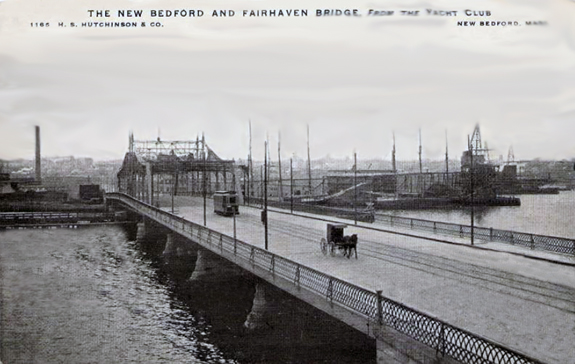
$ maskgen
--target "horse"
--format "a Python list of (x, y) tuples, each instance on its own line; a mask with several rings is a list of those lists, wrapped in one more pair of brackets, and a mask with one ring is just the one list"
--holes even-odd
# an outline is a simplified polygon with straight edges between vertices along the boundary
[(349, 259), (351, 256), (352, 250), (353, 250), (355, 254), (355, 258), (357, 259), (357, 250), (356, 246), (358, 241), (357, 234), (353, 234), (350, 236), (344, 236), (334, 242), (338, 248), (344, 250), (344, 256), (345, 256)]

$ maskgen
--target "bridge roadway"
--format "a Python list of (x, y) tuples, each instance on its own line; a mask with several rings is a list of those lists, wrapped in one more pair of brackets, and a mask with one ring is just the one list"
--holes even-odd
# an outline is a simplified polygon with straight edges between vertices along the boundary
[[(545, 363), (575, 364), (575, 268), (571, 265), (563, 265), (504, 252), (470, 248), (464, 240), (451, 237), (429, 236), (457, 244), (449, 244), (431, 240), (389, 233), (353, 226), (353, 222), (330, 217), (326, 219), (348, 223), (346, 234), (359, 234), (358, 259), (348, 259), (338, 254), (334, 257), (322, 253), (319, 246), (320, 239), (325, 236), (326, 221), (292, 215), (269, 210), (269, 251), (304, 265), (371, 291), (381, 290), (383, 296), (399, 302), (451, 324)], [(264, 230), (259, 209), (242, 206), (236, 220), (237, 239), (264, 248)], [(199, 224), (203, 224), (203, 202), (201, 198), (176, 196), (177, 215)], [(209, 198), (207, 212), (207, 227), (233, 237), (233, 218), (215, 215)], [(389, 226), (376, 224), (364, 225), (389, 230)], [(162, 206), (169, 204), (166, 198)]]

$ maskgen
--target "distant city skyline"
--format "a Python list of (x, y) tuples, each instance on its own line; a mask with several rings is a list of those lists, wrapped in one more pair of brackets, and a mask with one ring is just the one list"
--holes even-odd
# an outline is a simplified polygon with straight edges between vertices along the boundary
[[(329, 155), (340, 158), (357, 154), (361, 159), (378, 158), (391, 161), (392, 137), (395, 133), (397, 160), (418, 160), (418, 133), (421, 129), (424, 159), (443, 160), (447, 135), (450, 159), (458, 159), (477, 123), (494, 158), (505, 157), (512, 146), (516, 159), (571, 159), (575, 157), (575, 66), (575, 27), (571, 18), (575, 4), (567, 1), (481, 1), (481, 8), (489, 9), (494, 19), (547, 20), (548, 26), (473, 28), (458, 27), (456, 21), (466, 19), (462, 11), (459, 18), (423, 16), (419, 18), (294, 18), (214, 19), (207, 17), (198, 20), (166, 19), (164, 29), (64, 28), (37, 29), (30, 26), (30, 19), (87, 19), (85, 8), (55, 8), (41, 0), (1, 2), (0, 10), (0, 159), (31, 158), (34, 154), (34, 124), (41, 127), (43, 156), (85, 156), (98, 160), (121, 159), (128, 148), (129, 131), (139, 140), (194, 140), (204, 132), (208, 144), (224, 159), (245, 159), (249, 152), (248, 124), (251, 119), (253, 158), (262, 160), (264, 140), (269, 139), (272, 159), (277, 158), (277, 139), (280, 132), (283, 160), (295, 155), (306, 158), (306, 126), (310, 127), (311, 158), (316, 159)], [(98, 7), (149, 9), (154, 3), (121, 1), (97, 2)], [(461, 2), (445, 0), (440, 5), (423, 2), (418, 7), (460, 9)], [(390, 8), (406, 8), (405, 2), (393, 1), (385, 4)], [(233, 6), (252, 8), (259, 2), (241, 1)], [(193, 6), (210, 7), (214, 3), (202, 0)], [(308, 3), (296, 1), (289, 6), (309, 7)], [(338, 0), (329, 6), (350, 6), (344, 1)], [(353, 5), (366, 10), (374, 4), (363, 3)]]
[[(61, 151), (68, 151), (69, 154), (50, 154), (52, 144), (59, 144), (48, 142), (42, 139), (42, 158), (65, 158), (69, 157), (80, 158), (90, 158), (95, 161), (122, 160), (128, 149), (128, 144), (126, 140), (125, 150), (118, 152), (111, 151), (106, 153), (93, 155), (87, 154), (75, 154), (71, 147), (57, 148)], [(483, 142), (487, 144), (490, 159), (494, 161), (500, 160), (507, 161), (509, 152), (512, 151), (515, 161), (540, 159), (545, 160), (575, 160), (575, 154), (567, 155), (563, 157), (559, 155), (545, 158), (531, 153), (529, 159), (515, 153), (515, 149), (512, 144), (506, 151), (491, 148), (490, 144), (484, 137)], [(358, 147), (348, 155), (339, 154), (335, 148), (333, 152), (328, 151), (322, 155), (317, 154), (311, 145), (311, 160), (317, 160), (329, 158), (340, 160), (352, 159), (354, 151), (358, 154), (358, 158), (365, 160), (381, 160), (385, 162), (391, 162), (391, 153), (393, 142), (389, 141), (390, 148), (387, 154), (378, 155), (363, 155)], [(15, 152), (4, 149), (0, 150), (0, 160), (8, 161), (21, 159), (28, 160), (34, 160), (35, 141), (33, 136), (21, 138), (27, 145), (21, 145)], [(423, 150), (422, 159), (428, 161), (445, 161), (445, 139), (442, 152), (437, 147), (437, 141), (429, 141), (435, 148), (428, 148), (424, 139), (422, 145)], [(418, 141), (413, 142), (413, 150), (407, 151), (406, 156), (401, 156), (401, 150), (405, 151), (405, 147), (400, 146), (396, 141), (396, 160), (406, 162), (418, 161)], [(296, 159), (307, 160), (305, 145), (302, 151), (287, 153), (282, 149), (287, 148), (282, 140), (281, 144), (282, 152), (281, 158), (285, 160), (292, 158)], [(448, 152), (449, 160), (458, 161), (467, 146), (461, 144), (462, 150), (454, 150), (453, 146), (448, 144)], [(247, 155), (223, 156), (214, 146), (206, 135), (206, 143), (225, 159), (247, 159)], [(277, 160), (277, 140), (270, 139), (270, 155), (273, 160)], [(189, 140), (195, 141), (196, 138), (165, 139), (160, 137), (162, 141)], [(253, 154), (253, 161), (263, 161), (263, 156)], [(146, 139), (142, 138), (137, 140), (156, 141), (157, 136)], [(254, 149), (261, 149), (252, 141)], [(405, 140), (405, 138), (401, 138), (396, 135), (396, 140)], [(44, 144), (48, 144), (48, 151), (45, 150)], [(433, 151), (432, 155), (427, 154), (429, 150)], [(248, 136), (246, 131), (246, 140)]]

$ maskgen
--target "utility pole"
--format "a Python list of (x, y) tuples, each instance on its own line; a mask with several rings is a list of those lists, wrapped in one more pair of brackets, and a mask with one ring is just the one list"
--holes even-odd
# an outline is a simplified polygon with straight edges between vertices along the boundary
[(202, 144), (203, 166), (203, 171), (202, 175), (203, 179), (203, 224), (205, 227), (207, 224), (207, 215), (206, 211), (207, 199), (207, 194), (206, 165), (206, 152), (205, 137), (203, 133), (202, 136)]
[(41, 175), (42, 177), (41, 168), (41, 147), (40, 140), (41, 142), (40, 133), (40, 128), (39, 126), (35, 126), (35, 138), (36, 142), (35, 147), (35, 166), (34, 170), (35, 174), (35, 183), (37, 184), (41, 184)]
[(471, 192), (470, 196), (471, 210), (471, 228), (470, 232), (471, 244), (473, 247), (474, 243), (474, 169), (473, 150), (473, 146), (471, 141), (468, 135), (468, 149), (470, 157), (470, 184)]
[(308, 166), (308, 185), (310, 197), (312, 197), (312, 181), (311, 168), (310, 149), (309, 130), (309, 124), (307, 124), (307, 146)]
[(260, 168), (260, 203), (262, 210), (264, 207), (264, 165), (261, 165)]
[(445, 139), (446, 143), (445, 156), (445, 166), (446, 176), (445, 174), (446, 180), (446, 185), (449, 186), (449, 164), (448, 149), (448, 145), (447, 130), (445, 130)]
[(283, 200), (283, 190), (282, 175), (281, 158), (280, 139), (281, 135), (278, 131), (278, 160), (279, 180), (279, 201), (282, 202)]
[(172, 185), (171, 202), (171, 212), (173, 215), (174, 211), (174, 198), (176, 183), (176, 178), (174, 174), (172, 177), (173, 178)]
[(248, 163), (247, 170), (248, 171), (244, 170), (244, 192), (245, 194), (244, 205), (246, 204), (249, 206), (250, 185), (251, 181), (250, 182), (249, 167), (249, 154), (248, 157)]
[(268, 152), (267, 154), (268, 148), (268, 143), (266, 140), (265, 144), (265, 148), (264, 169), (264, 212), (263, 210), (264, 218), (265, 240), (265, 250), (268, 250), (268, 225), (267, 192), (267, 183), (268, 173), (267, 166)]
[(358, 153), (354, 152), (354, 224), (357, 225), (357, 154)]
[[(192, 180), (194, 184), (193, 186), (193, 190), (194, 194), (195, 194), (200, 191), (201, 187), (200, 186), (200, 173), (199, 169), (198, 169), (195, 174), (195, 182), (194, 179), (194, 175), (192, 172)], [(200, 143), (199, 136), (198, 133), (196, 137), (195, 152), (195, 157), (199, 162), (202, 157), (200, 153)]]
[(294, 205), (293, 196), (293, 182), (294, 184), (293, 175), (293, 160), (294, 159), (290, 158), (290, 200), (290, 208), (292, 215), (293, 213), (293, 203)]
[(394, 178), (395, 188), (394, 186), (395, 192), (395, 198), (397, 201), (399, 194), (398, 187), (399, 189), (398, 182), (397, 170), (396, 161), (396, 150), (395, 135), (393, 131), (392, 134), (393, 139), (392, 154), (392, 169), (394, 174)]
[[(249, 193), (253, 193), (253, 173), (252, 152), (252, 139), (251, 124), (251, 120), (249, 120), (249, 146), (248, 167), (248, 179), (250, 182), (249, 190), (248, 197)], [(249, 204), (249, 198), (248, 199), (248, 206)]]
[[(236, 247), (237, 243), (236, 238), (237, 240), (236, 227), (236, 211), (234, 208), (233, 215), (233, 229), (234, 247), (234, 255), (236, 252)], [(236, 185), (236, 181), (235, 172), (233, 175), (233, 184), (234, 186)]]

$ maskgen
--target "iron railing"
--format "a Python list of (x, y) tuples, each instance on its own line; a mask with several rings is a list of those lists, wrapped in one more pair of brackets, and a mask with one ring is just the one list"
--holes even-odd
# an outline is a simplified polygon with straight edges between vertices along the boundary
[[(526, 247), (533, 250), (538, 250), (571, 255), (575, 255), (575, 240), (567, 238), (542, 235), (474, 226), (473, 230), (474, 238), (495, 242), (499, 242)], [(456, 236), (463, 238), (471, 238), (471, 226), (435, 221), (405, 217), (381, 214), (377, 214), (377, 221), (385, 223), (391, 226), (400, 226), (415, 229)]]
[(350, 311), (375, 323), (392, 327), (396, 330), (434, 349), (438, 356), (448, 356), (462, 363), (477, 364), (543, 364), (538, 361), (487, 339), (451, 325), (439, 319), (382, 296), (380, 291), (374, 292), (370, 291), (272, 253), (169, 213), (137, 200), (127, 195), (119, 193), (110, 193), (105, 195), (108, 200), (117, 200), (139, 213), (185, 236), (215, 252), (225, 253), (252, 266), (252, 271), (257, 274), (258, 270), (270, 273), (276, 278), (280, 277), (291, 283), (298, 289), (304, 288), (321, 296), (331, 303), (344, 307)]

